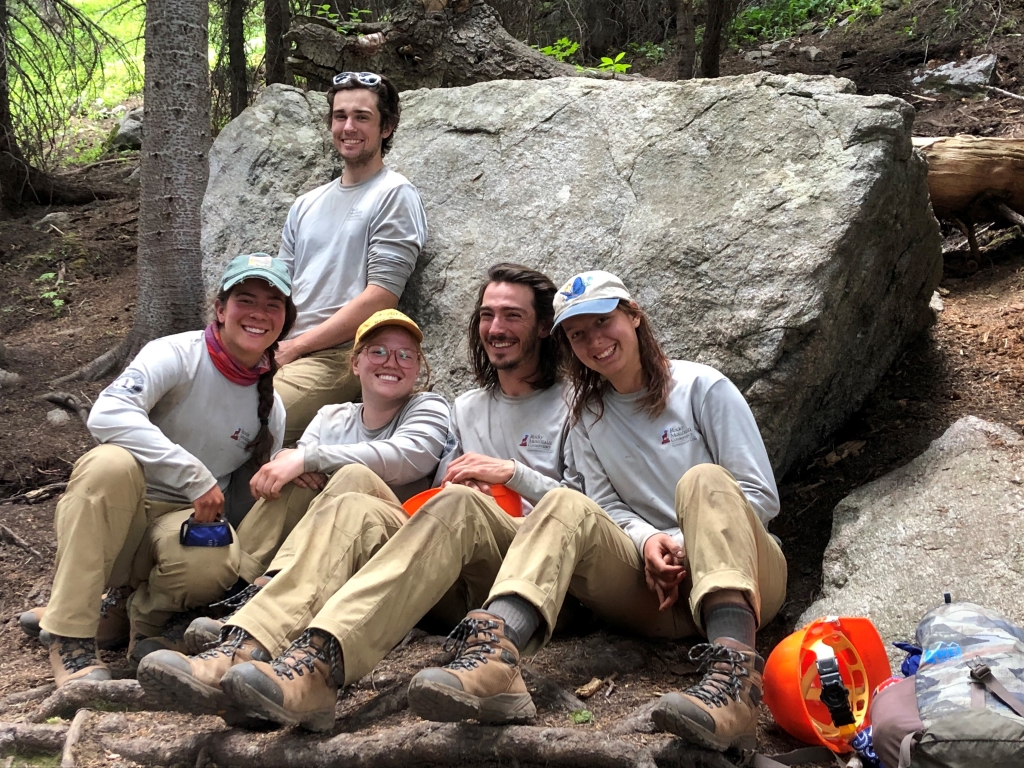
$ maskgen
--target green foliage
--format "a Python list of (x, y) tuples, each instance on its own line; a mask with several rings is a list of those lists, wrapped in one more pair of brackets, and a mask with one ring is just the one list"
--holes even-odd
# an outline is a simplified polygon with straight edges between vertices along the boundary
[(562, 37), (554, 43), (548, 46), (540, 47), (538, 50), (543, 54), (554, 58), (560, 62), (565, 62), (577, 52), (579, 48), (579, 43), (566, 37)]
[(45, 272), (35, 279), (35, 282), (48, 283), (51, 281), (55, 281), (52, 286), (44, 285), (44, 289), (38, 294), (38, 299), (46, 303), (51, 307), (53, 317), (56, 318), (60, 316), (66, 303), (63, 294), (65, 286), (63, 280), (58, 278), (57, 273), (51, 272)]
[(581, 710), (574, 710), (568, 716), (571, 722), (576, 725), (589, 724), (594, 722), (594, 714), (589, 710), (583, 709)]
[(667, 54), (664, 46), (655, 43), (651, 41), (647, 41), (642, 43), (628, 43), (627, 50), (634, 56), (641, 56), (652, 65), (656, 65), (665, 60)]
[(601, 57), (601, 63), (596, 67), (600, 71), (609, 71), (617, 73), (625, 73), (632, 65), (621, 60), (625, 57), (625, 52), (619, 52), (614, 58), (608, 57)]
[(317, 17), (325, 19), (336, 24), (336, 28), (339, 33), (346, 35), (352, 31), (353, 25), (361, 23), (370, 19), (363, 19), (364, 15), (368, 17), (372, 16), (372, 9), (358, 9), (354, 8), (350, 9), (346, 12), (347, 20), (343, 23), (338, 23), (340, 18), (339, 14), (333, 10), (331, 5), (326, 3), (315, 7), (315, 12)]
[(733, 39), (740, 44), (748, 44), (761, 40), (774, 40), (783, 39), (821, 26), (831, 27), (846, 17), (853, 21), (876, 17), (881, 14), (881, 0), (770, 0), (764, 4), (751, 6), (740, 11), (733, 22), (731, 29)]

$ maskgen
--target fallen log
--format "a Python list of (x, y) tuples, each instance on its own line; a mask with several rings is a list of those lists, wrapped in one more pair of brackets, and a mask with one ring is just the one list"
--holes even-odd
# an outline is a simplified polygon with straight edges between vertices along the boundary
[(70, 718), (79, 710), (85, 708), (110, 710), (114, 708), (126, 710), (161, 710), (159, 703), (149, 698), (136, 680), (113, 680), (109, 681), (73, 681), (58, 689), (42, 702), (34, 714), (28, 719), (32, 722), (41, 723), (52, 717)]
[(0, 753), (12, 751), (27, 752), (61, 752), (70, 726), (64, 724), (50, 725), (52, 724), (0, 723)]
[(1011, 224), (1019, 224), (1024, 214), (1024, 139), (983, 137), (958, 135), (951, 137), (915, 137), (912, 144), (924, 154), (928, 164), (928, 188), (933, 209), (937, 218), (956, 223), (966, 236), (973, 256), (977, 260), (979, 252), (973, 228), (979, 223), (1005, 220)]

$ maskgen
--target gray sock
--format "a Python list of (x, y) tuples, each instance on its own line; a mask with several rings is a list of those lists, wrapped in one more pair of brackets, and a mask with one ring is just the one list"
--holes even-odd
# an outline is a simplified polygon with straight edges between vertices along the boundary
[(705, 611), (705, 627), (708, 639), (712, 643), (722, 637), (729, 637), (752, 648), (755, 644), (756, 630), (756, 620), (753, 612), (746, 606), (730, 603), (721, 603)]
[(505, 636), (521, 651), (525, 643), (529, 641), (540, 624), (540, 616), (534, 606), (524, 599), (516, 595), (505, 595), (494, 599), (483, 609), (501, 619), (505, 622)]

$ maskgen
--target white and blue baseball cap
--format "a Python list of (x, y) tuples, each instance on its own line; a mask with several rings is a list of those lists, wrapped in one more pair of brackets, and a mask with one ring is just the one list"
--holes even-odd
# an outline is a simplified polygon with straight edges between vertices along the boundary
[(553, 302), (554, 312), (554, 328), (567, 318), (584, 314), (606, 314), (613, 311), (618, 305), (620, 300), (633, 301), (631, 296), (619, 277), (605, 271), (595, 270), (578, 274), (563, 285), (555, 295)]

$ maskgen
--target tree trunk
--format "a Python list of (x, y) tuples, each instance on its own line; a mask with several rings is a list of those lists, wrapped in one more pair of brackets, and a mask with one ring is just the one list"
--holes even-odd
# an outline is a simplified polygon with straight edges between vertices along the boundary
[(677, 77), (681, 80), (692, 79), (694, 75), (696, 59), (696, 47), (693, 0), (678, 0), (676, 17), (677, 29), (676, 47), (679, 55), (677, 70)]
[(59, 181), (29, 164), (22, 153), (17, 141), (10, 106), (10, 95), (8, 57), (6, 41), (10, 33), (8, 19), (7, 0), (0, 0), (0, 210), (9, 212), (27, 203), (54, 203), (79, 204), (114, 195), (109, 191), (93, 191)]
[(313, 80), (328, 81), (336, 72), (368, 70), (385, 73), (400, 91), (428, 87), (452, 87), (499, 79), (542, 79), (559, 76), (578, 76), (575, 68), (544, 55), (515, 39), (504, 30), (496, 13), (481, 0), (406, 0), (393, 10), (391, 22), (353, 24), (349, 35), (340, 35), (333, 26), (313, 17), (297, 18), (284, 38), (297, 44), (291, 66), (294, 74)]
[(230, 112), (232, 118), (237, 117), (248, 105), (249, 87), (245, 43), (244, 24), (245, 0), (227, 0), (226, 9), (226, 25), (228, 48), (228, 77), (230, 93)]
[(1024, 139), (979, 137), (961, 135), (953, 137), (929, 138), (915, 137), (912, 142), (925, 156), (928, 162), (928, 187), (933, 208), (938, 218), (967, 215), (979, 203), (999, 201), (1024, 215)]
[(289, 13), (287, 0), (264, 0), (266, 80), (267, 84), (288, 82), (285, 65), (287, 54), (287, 50), (283, 38), (289, 23)]
[(208, 153), (211, 142), (208, 49), (208, 0), (149, 0), (146, 4), (144, 104), (145, 133), (141, 155), (141, 179), (137, 258), (138, 292), (133, 327), (123, 343), (61, 380), (100, 378), (129, 360), (146, 342), (160, 336), (202, 328), (206, 308), (201, 274), (200, 209), (208, 178)]
[(707, 78), (718, 77), (720, 73), (720, 60), (723, 37), (735, 13), (736, 7), (736, 0), (707, 0), (707, 15), (701, 55), (701, 62), (702, 76)]

